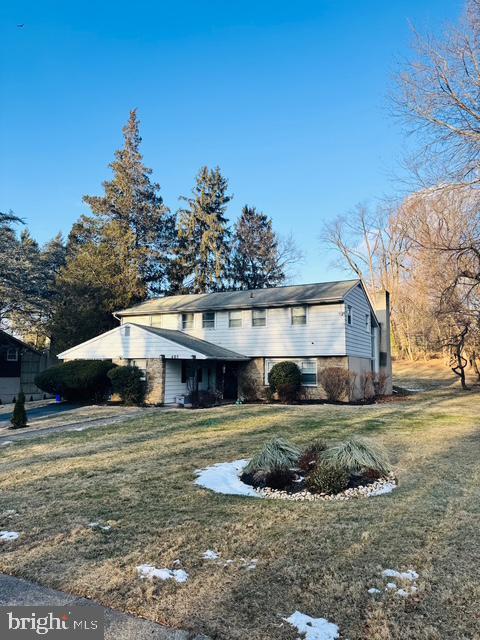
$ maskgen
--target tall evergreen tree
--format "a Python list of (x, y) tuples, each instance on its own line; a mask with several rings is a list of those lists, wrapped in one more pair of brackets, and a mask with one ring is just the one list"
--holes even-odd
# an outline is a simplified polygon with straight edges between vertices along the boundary
[(187, 206), (180, 211), (176, 257), (175, 273), (177, 280), (173, 288), (195, 293), (217, 291), (224, 288), (228, 270), (230, 233), (227, 219), (225, 215), (228, 202), (232, 199), (227, 193), (228, 181), (221, 174), (219, 167), (210, 170), (205, 166), (200, 169), (196, 179), (196, 184), (192, 191), (192, 198), (181, 198), (187, 202)]
[[(116, 152), (114, 161), (109, 165), (113, 172), (113, 180), (103, 182), (104, 196), (84, 196), (83, 201), (89, 205), (94, 215), (103, 223), (116, 222), (122, 224), (132, 235), (134, 249), (138, 252), (140, 276), (149, 293), (159, 293), (167, 290), (169, 273), (175, 237), (175, 218), (164, 204), (159, 192), (160, 184), (151, 181), (152, 170), (144, 165), (140, 148), (141, 140), (136, 110), (132, 110), (127, 124), (123, 129), (124, 147)], [(93, 221), (85, 215), (75, 229), (81, 238), (88, 233)], [(124, 269), (129, 270), (126, 263)]]
[(20, 245), (16, 232), (15, 225), (24, 222), (11, 212), (7, 213), (0, 212), (0, 326), (1, 327), (9, 317), (11, 313), (19, 310), (23, 297), (19, 281), (22, 265)]
[(54, 312), (50, 325), (54, 351), (58, 352), (110, 329), (118, 324), (112, 314), (116, 310), (128, 307), (145, 298), (147, 291), (140, 274), (140, 265), (143, 255), (141, 250), (135, 248), (135, 236), (121, 221), (112, 221), (101, 227), (101, 233), (93, 234), (87, 241), (78, 243), (75, 239), (69, 243), (66, 265), (61, 269), (57, 279), (58, 293)]
[(262, 213), (257, 211), (254, 207), (244, 206), (240, 217), (236, 223), (233, 238), (230, 277), (233, 287), (241, 289), (252, 289), (278, 286), (285, 281), (284, 265), (279, 245), (279, 239), (272, 226), (272, 220)]
[(17, 245), (18, 263), (22, 267), (18, 269), (16, 281), (17, 287), (18, 304), (9, 315), (10, 326), (28, 342), (39, 348), (48, 346), (49, 334), (48, 326), (55, 307), (55, 300), (58, 292), (56, 281), (57, 275), (65, 261), (65, 247), (61, 233), (56, 236), (41, 248), (27, 230), (23, 230)]

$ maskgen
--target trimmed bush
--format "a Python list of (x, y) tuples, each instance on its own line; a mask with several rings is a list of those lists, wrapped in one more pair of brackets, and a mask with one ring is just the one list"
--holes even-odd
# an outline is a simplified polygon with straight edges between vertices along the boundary
[(142, 379), (143, 375), (142, 371), (136, 366), (118, 366), (108, 371), (107, 376), (111, 381), (113, 392), (119, 394), (123, 402), (128, 405), (138, 405), (144, 402), (146, 387), (145, 381)]
[(381, 475), (386, 475), (390, 472), (391, 468), (387, 452), (380, 446), (360, 438), (351, 438), (329, 448), (322, 455), (322, 460), (334, 465), (339, 466), (351, 474), (363, 473), (367, 471), (376, 472)]
[(282, 402), (294, 402), (298, 397), (301, 386), (301, 372), (297, 364), (291, 361), (283, 361), (275, 364), (269, 372), (268, 378), (270, 389), (278, 394), (279, 398)]
[(101, 360), (73, 360), (51, 368), (44, 371), (35, 377), (35, 384), (43, 391), (55, 395), (59, 395), (69, 401), (92, 401), (99, 402), (107, 398), (111, 391), (111, 382), (107, 372), (116, 366), (109, 361)]
[(325, 441), (319, 440), (306, 447), (302, 453), (300, 457), (298, 462), (298, 466), (303, 472), (308, 473), (312, 470), (320, 458), (322, 453), (327, 449), (327, 445)]
[(27, 416), (25, 408), (25, 396), (23, 392), (19, 392), (18, 397), (16, 400), (11, 420), (12, 427), (10, 428), (15, 429), (22, 428), (27, 426)]
[(345, 399), (349, 400), (351, 385), (351, 375), (349, 371), (341, 367), (326, 367), (319, 372), (319, 381), (325, 392), (328, 400), (331, 402), (338, 402)]
[(340, 466), (323, 461), (320, 461), (308, 477), (306, 482), (309, 490), (314, 493), (336, 494), (346, 489), (349, 483), (350, 475), (346, 469)]
[(242, 480), (254, 486), (268, 486), (273, 488), (282, 489), (292, 482), (295, 474), (292, 469), (296, 467), (300, 453), (300, 451), (296, 446), (281, 438), (276, 438), (266, 443), (260, 452), (255, 455), (244, 469), (242, 476)]

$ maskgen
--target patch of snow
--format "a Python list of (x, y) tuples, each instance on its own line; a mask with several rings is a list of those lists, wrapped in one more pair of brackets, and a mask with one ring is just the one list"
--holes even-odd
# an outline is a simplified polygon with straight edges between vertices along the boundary
[(419, 574), (413, 570), (411, 570), (404, 572), (400, 572), (391, 569), (387, 569), (382, 572), (383, 577), (391, 577), (396, 578), (401, 580), (414, 581), (419, 578)]
[(0, 446), (5, 446), (9, 445), (13, 443), (14, 442), (10, 440), (6, 440), (1, 443), (0, 442)]
[(259, 498), (263, 497), (252, 487), (242, 482), (239, 477), (243, 469), (248, 463), (249, 459), (240, 459), (230, 462), (218, 463), (204, 469), (196, 470), (197, 477), (195, 484), (218, 493), (230, 495), (239, 495)]
[(404, 390), (415, 393), (421, 392), (426, 390), (423, 388), (418, 387), (414, 388), (409, 388), (403, 387)]
[(393, 590), (397, 589), (397, 587), (396, 583), (390, 582), (388, 584), (387, 582), (386, 589), (389, 590)]
[(4, 531), (0, 531), (0, 540), (3, 541), (10, 541), (18, 539), (20, 534), (17, 532)]
[(104, 531), (109, 531), (111, 530), (111, 526), (107, 525), (102, 525), (98, 522), (90, 522), (88, 526), (92, 529), (94, 529)]
[(369, 594), (377, 594), (381, 593), (381, 590), (376, 588), (372, 588), (374, 587), (368, 589), (368, 591)]
[(339, 627), (336, 625), (323, 618), (314, 618), (296, 611), (290, 617), (285, 619), (289, 624), (297, 628), (298, 632), (304, 636), (305, 640), (335, 640), (339, 638)]
[(402, 597), (406, 597), (410, 594), (404, 589), (398, 589), (395, 595)]
[(77, 428), (73, 428), (69, 430), (71, 431), (75, 431), (80, 432), (86, 429), (84, 428), (86, 427), (79, 427)]
[(388, 482), (390, 483), (386, 483), (379, 488), (374, 490), (369, 493), (369, 497), (373, 497), (381, 495), (390, 493), (391, 492), (395, 489), (397, 485), (392, 482)]
[(159, 569), (152, 565), (144, 564), (136, 567), (137, 571), (142, 579), (152, 579), (157, 578), (163, 580), (167, 580), (172, 579), (179, 583), (185, 583), (188, 579), (188, 574), (182, 569), (171, 570), (165, 568)]
[(212, 550), (208, 550), (204, 552), (202, 557), (206, 560), (215, 560), (219, 558), (220, 556), (220, 554)]

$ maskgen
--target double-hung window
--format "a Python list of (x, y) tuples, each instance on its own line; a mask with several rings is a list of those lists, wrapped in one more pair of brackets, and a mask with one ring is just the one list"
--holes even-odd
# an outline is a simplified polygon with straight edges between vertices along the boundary
[[(305, 359), (286, 359), (295, 363), (299, 367), (301, 374), (301, 382), (302, 386), (317, 386), (317, 363), (316, 358), (309, 358)], [(268, 376), (273, 366), (282, 360), (278, 359), (267, 359), (265, 363), (265, 384), (268, 384)]]
[(229, 327), (232, 328), (242, 327), (242, 312), (241, 310), (238, 310), (234, 311), (230, 311), (229, 314)]
[(316, 359), (309, 359), (307, 360), (302, 360), (297, 363), (300, 369), (302, 375), (301, 376), (302, 386), (317, 386), (317, 363)]
[(6, 360), (10, 362), (17, 362), (18, 360), (18, 350), (15, 348), (8, 348), (6, 354)]
[(252, 326), (255, 327), (262, 327), (266, 326), (266, 309), (253, 309), (252, 312)]
[(182, 329), (192, 329), (194, 326), (194, 314), (192, 313), (182, 313)]
[(210, 329), (214, 329), (215, 327), (215, 312), (207, 311), (209, 312), (203, 312), (202, 317), (202, 327), (205, 328)]
[(302, 305), (303, 306), (295, 306), (291, 308), (291, 325), (306, 325), (307, 321), (307, 310), (306, 306)]

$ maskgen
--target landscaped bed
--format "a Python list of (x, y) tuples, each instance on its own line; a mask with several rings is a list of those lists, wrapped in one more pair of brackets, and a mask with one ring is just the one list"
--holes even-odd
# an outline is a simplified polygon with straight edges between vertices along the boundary
[[(35, 441), (16, 443), (0, 449), (0, 531), (19, 534), (0, 541), (0, 569), (164, 623), (205, 633), (215, 640), (296, 640), (305, 628), (338, 633), (339, 640), (444, 640), (472, 640), (478, 632), (479, 575), (477, 570), (480, 467), (478, 419), (480, 396), (439, 389), (408, 403), (365, 407), (301, 406), (233, 406), (198, 412), (172, 411), (101, 429), (64, 433)], [(364, 500), (298, 502), (260, 499), (214, 493), (194, 484), (195, 472), (225, 461), (252, 459), (268, 440), (280, 435), (302, 450), (314, 441), (340, 442), (355, 436), (386, 448), (399, 484), (393, 493)]]
[(374, 444), (359, 438), (352, 438), (329, 446), (325, 441), (317, 441), (306, 446), (303, 451), (280, 437), (276, 437), (264, 445), (252, 460), (237, 460), (230, 462), (217, 464), (197, 472), (196, 484), (221, 494), (301, 501), (332, 500), (346, 500), (361, 497), (373, 497), (391, 492), (396, 486), (396, 478), (392, 472), (386, 452)]

